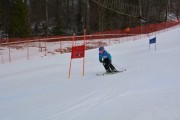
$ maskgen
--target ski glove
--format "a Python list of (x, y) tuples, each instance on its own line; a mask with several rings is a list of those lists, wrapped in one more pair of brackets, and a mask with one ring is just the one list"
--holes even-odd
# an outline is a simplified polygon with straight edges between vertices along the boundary
[(109, 60), (110, 65), (112, 61), (113, 60)]

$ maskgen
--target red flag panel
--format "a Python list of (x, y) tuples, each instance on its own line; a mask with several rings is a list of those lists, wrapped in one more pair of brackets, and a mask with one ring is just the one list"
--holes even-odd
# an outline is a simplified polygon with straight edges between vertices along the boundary
[(85, 53), (85, 45), (81, 45), (83, 46), (74, 46), (72, 47), (72, 51), (71, 58), (73, 59), (77, 58), (81, 58), (84, 57)]

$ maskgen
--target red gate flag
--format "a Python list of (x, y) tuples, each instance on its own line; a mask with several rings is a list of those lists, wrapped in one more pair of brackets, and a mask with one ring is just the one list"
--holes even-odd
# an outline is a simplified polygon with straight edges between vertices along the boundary
[(75, 33), (72, 38), (73, 40), (72, 47), (71, 58), (69, 72), (68, 78), (70, 79), (70, 75), (72, 63), (72, 59), (81, 58), (83, 58), (83, 78), (84, 76), (84, 71), (85, 57), (85, 52), (86, 38), (86, 30), (84, 30), (84, 44), (80, 46), (76, 46), (75, 43)]
[(77, 58), (81, 58), (84, 57), (85, 53), (85, 45), (81, 45), (83, 46), (74, 46), (72, 47), (72, 51), (71, 58), (73, 59)]

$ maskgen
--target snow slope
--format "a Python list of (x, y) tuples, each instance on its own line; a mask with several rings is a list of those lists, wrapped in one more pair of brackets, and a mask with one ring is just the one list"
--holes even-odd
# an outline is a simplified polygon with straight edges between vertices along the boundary
[(154, 50), (154, 45), (151, 45), (151, 50), (149, 50), (148, 38), (135, 41), (131, 41), (118, 44), (107, 47), (106, 48), (111, 54), (113, 58), (113, 63), (115, 64), (117, 69), (125, 68), (128, 70), (122, 73), (105, 76), (96, 76), (96, 74), (104, 71), (103, 65), (98, 62), (98, 50), (96, 49), (86, 51), (85, 66), (85, 77), (82, 79), (82, 59), (73, 60), (71, 75), (71, 80), (68, 79), (68, 73), (70, 58), (70, 54), (64, 54), (42, 59), (0, 65), (0, 120), (179, 120), (180, 118), (180, 46), (180, 28), (177, 29), (157, 35), (157, 51)]

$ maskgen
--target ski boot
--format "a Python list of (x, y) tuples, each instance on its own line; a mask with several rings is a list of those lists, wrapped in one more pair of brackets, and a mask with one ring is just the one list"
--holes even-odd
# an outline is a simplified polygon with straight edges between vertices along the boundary
[(108, 70), (107, 68), (106, 73), (112, 73), (112, 72), (109, 68)]
[(111, 71), (114, 72), (118, 72), (115, 68)]

